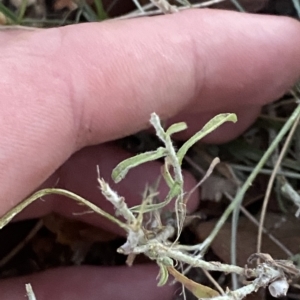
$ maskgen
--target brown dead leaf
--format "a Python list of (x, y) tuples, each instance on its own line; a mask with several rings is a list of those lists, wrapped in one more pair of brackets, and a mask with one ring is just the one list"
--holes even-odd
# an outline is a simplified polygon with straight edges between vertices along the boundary
[(213, 175), (212, 175), (206, 179), (207, 180), (202, 183), (201, 190), (201, 199), (215, 201), (217, 202), (221, 200), (224, 194), (227, 193), (230, 195), (234, 195), (235, 194), (237, 189), (237, 185), (231, 180), (217, 176)]
[(51, 214), (43, 217), (43, 222), (47, 229), (54, 233), (57, 237), (57, 241), (62, 244), (71, 246), (76, 243), (81, 242), (86, 242), (90, 243), (99, 242), (107, 242), (116, 239), (116, 235), (99, 228), (80, 221), (68, 219), (56, 214)]
[(72, 250), (73, 254), (72, 259), (73, 263), (80, 265), (85, 258), (87, 254), (93, 243), (98, 242), (107, 242), (115, 239), (117, 236), (111, 233), (104, 230), (82, 222), (65, 218), (56, 214), (51, 214), (43, 218), (43, 220), (45, 227), (56, 235), (56, 241), (61, 244), (69, 246)]
[(198, 298), (211, 298), (221, 295), (216, 291), (214, 290), (209, 287), (196, 282), (188, 278), (179, 272), (173, 267), (171, 266), (167, 266), (168, 271), (177, 281), (181, 283)]
[[(291, 214), (283, 218), (282, 215), (271, 213), (266, 214), (265, 228), (293, 253), (295, 254), (300, 251), (300, 237), (299, 233), (300, 227), (300, 220)], [(241, 266), (245, 265), (249, 256), (256, 252), (256, 248), (258, 228), (254, 224), (244, 217), (240, 217), (237, 237), (237, 264)], [(220, 259), (226, 263), (230, 263), (230, 251), (231, 229), (231, 223), (227, 222), (224, 225), (218, 235), (213, 242), (211, 246), (213, 251)], [(287, 258), (287, 254), (281, 249), (265, 234), (263, 235), (262, 252), (270, 254), (274, 259), (282, 259)], [(209, 234), (216, 224), (216, 220), (204, 222), (195, 227), (194, 231), (200, 241), (203, 241)]]

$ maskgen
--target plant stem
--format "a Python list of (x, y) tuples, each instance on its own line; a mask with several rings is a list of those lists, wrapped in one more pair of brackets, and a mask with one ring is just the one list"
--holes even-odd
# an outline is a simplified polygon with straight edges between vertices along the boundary
[(227, 208), (208, 237), (206, 239), (200, 246), (200, 251), (203, 252), (207, 249), (213, 240), (216, 236), (223, 225), (236, 206), (240, 204), (242, 201), (246, 192), (251, 184), (266, 162), (274, 150), (288, 131), (290, 130), (300, 112), (300, 105), (298, 105), (290, 117), (284, 125), (265, 153), (260, 160), (241, 188), (236, 195), (233, 201)]

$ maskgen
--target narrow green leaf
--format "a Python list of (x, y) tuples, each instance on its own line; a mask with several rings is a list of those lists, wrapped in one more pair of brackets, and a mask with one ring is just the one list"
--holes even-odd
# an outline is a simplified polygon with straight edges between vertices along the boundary
[(92, 9), (90, 5), (85, 2), (87, 1), (84, 1), (81, 8), (82, 10), (82, 14), (88, 22), (96, 22), (98, 21), (98, 17), (94, 10)]
[(21, 6), (19, 7), (18, 12), (18, 23), (22, 23), (21, 22), (23, 19), (27, 8), (27, 4), (28, 0), (22, 0)]
[(2, 12), (12, 23), (16, 24), (18, 23), (18, 19), (16, 15), (10, 10), (0, 1), (0, 12)]
[(94, 2), (96, 7), (98, 18), (101, 21), (109, 18), (108, 17), (108, 16), (104, 9), (103, 5), (102, 0), (95, 0)]
[(230, 121), (236, 123), (237, 119), (236, 115), (231, 113), (226, 113), (224, 114), (220, 114), (216, 116), (212, 119), (198, 132), (194, 135), (187, 141), (186, 141), (178, 151), (177, 154), (178, 159), (180, 164), (182, 163), (183, 158), (191, 146), (192, 146), (197, 142), (210, 133), (216, 129), (225, 122)]
[(114, 169), (112, 173), (112, 179), (117, 183), (121, 181), (126, 175), (130, 169), (142, 164), (148, 162), (159, 159), (167, 154), (165, 148), (161, 147), (154, 151), (151, 151), (139, 154), (133, 157), (127, 159), (118, 164)]
[(177, 133), (186, 129), (187, 129), (187, 124), (184, 122), (179, 122), (181, 123), (177, 123), (172, 125), (167, 129), (166, 134), (170, 136), (175, 133)]
[[(147, 205), (144, 209), (144, 213), (145, 213), (161, 209), (170, 203), (172, 199), (176, 197), (181, 193), (182, 189), (182, 188), (179, 182), (174, 182), (173, 186), (170, 190), (167, 196), (163, 202)], [(137, 213), (140, 211), (141, 207), (141, 205), (136, 206), (130, 208), (130, 209), (133, 213)]]
[(297, 11), (298, 16), (300, 19), (300, 4), (299, 0), (292, 0), (294, 6), (296, 11)]
[(173, 187), (174, 181), (168, 169), (168, 165), (165, 161), (164, 167), (163, 165), (162, 170), (161, 172), (163, 177), (169, 188)]
[(159, 276), (158, 274), (159, 278), (158, 286), (162, 286), (165, 285), (168, 279), (169, 275), (168, 271), (166, 266), (160, 263), (158, 263), (159, 269), (160, 267)]

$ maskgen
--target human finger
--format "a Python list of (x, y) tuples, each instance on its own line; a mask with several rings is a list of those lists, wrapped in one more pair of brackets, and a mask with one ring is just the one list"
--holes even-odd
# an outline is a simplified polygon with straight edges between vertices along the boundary
[[(9, 99), (0, 102), (0, 110), (4, 117), (0, 119), (1, 146), (0, 177), (2, 185), (0, 207), (0, 212), (5, 212), (41, 184), (64, 162), (77, 150), (85, 146), (111, 140), (137, 131), (147, 126), (150, 113), (155, 111), (165, 119), (189, 109), (200, 112), (211, 112), (222, 109), (227, 111), (234, 107), (252, 103), (259, 106), (279, 96), (290, 87), (299, 75), (299, 23), (290, 19), (266, 16), (258, 16), (211, 10), (183, 12), (175, 15), (124, 21), (118, 21), (79, 25), (20, 34), (3, 49), (1, 59), (1, 99)], [(19, 188), (12, 188), (17, 181)]]
[(156, 279), (158, 272), (158, 268), (153, 265), (138, 265), (128, 269), (128, 267), (97, 267), (85, 266), (64, 268), (49, 270), (35, 274), (8, 279), (0, 281), (1, 299), (20, 299), (24, 298), (25, 292), (25, 284), (30, 283), (37, 299), (42, 300), (51, 300), (54, 298), (58, 300), (68, 300), (66, 299), (79, 300), (85, 299), (92, 300), (108, 300), (113, 298), (115, 300), (137, 300), (142, 299), (146, 300), (165, 299), (163, 300), (172, 299), (174, 292), (174, 287), (167, 285), (158, 289)]

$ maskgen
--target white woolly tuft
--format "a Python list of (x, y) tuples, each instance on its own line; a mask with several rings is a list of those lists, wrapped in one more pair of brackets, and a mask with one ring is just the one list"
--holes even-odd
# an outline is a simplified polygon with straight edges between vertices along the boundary
[(288, 282), (287, 282), (286, 278), (281, 278), (271, 283), (268, 288), (269, 288), (269, 291), (272, 296), (277, 298), (280, 297), (285, 296), (287, 293), (289, 286)]

